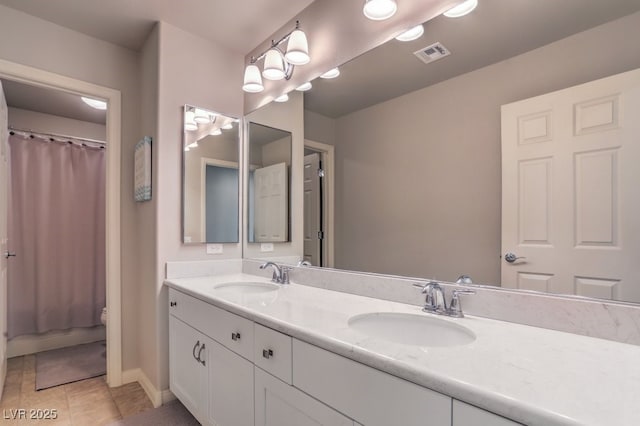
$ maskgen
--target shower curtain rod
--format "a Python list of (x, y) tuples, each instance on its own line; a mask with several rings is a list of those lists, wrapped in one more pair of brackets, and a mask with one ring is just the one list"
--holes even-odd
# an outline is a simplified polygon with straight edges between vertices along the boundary
[(57, 138), (85, 142), (93, 144), (106, 145), (107, 142), (93, 139), (83, 138), (60, 134), (52, 133), (39, 132), (23, 129), (8, 126), (9, 131), (19, 132), (30, 135), (35, 136), (44, 137), (48, 139)]

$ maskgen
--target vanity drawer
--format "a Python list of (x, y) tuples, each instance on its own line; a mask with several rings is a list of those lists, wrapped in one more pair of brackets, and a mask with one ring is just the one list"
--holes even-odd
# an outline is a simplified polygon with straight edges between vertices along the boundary
[(255, 350), (254, 355), (254, 364), (285, 382), (292, 385), (292, 338), (289, 336), (268, 328), (256, 323), (254, 330), (254, 346)]
[(414, 426), (451, 426), (452, 398), (356, 362), (312, 345), (293, 339), (293, 385), (297, 388), (362, 424), (368, 426), (384, 426), (393, 425)]
[(170, 314), (182, 320), (229, 349), (249, 360), (253, 360), (253, 322), (245, 318), (231, 313), (173, 289), (169, 289)]

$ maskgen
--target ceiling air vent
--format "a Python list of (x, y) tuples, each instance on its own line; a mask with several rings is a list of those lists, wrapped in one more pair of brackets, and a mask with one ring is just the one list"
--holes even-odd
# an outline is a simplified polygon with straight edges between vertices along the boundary
[(419, 59), (426, 63), (430, 63), (440, 59), (447, 56), (451, 54), (451, 52), (439, 42), (430, 45), (415, 52), (414, 53)]

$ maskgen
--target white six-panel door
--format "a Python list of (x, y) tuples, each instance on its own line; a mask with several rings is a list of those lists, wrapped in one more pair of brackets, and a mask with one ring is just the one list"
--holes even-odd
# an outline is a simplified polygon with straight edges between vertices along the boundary
[(255, 195), (254, 206), (255, 238), (256, 242), (283, 242), (288, 240), (288, 169), (286, 163), (280, 163), (261, 168), (255, 170), (254, 175)]
[[(640, 69), (502, 106), (502, 286), (506, 287), (640, 302), (640, 129)], [(522, 258), (510, 263), (503, 258), (508, 251)]]

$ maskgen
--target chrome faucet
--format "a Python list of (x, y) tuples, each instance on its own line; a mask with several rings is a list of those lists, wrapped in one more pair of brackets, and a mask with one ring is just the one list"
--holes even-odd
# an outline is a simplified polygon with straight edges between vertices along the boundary
[(460, 318), (464, 317), (460, 300), (460, 294), (475, 294), (475, 290), (463, 289), (459, 289), (453, 290), (450, 306), (447, 306), (444, 290), (437, 281), (431, 281), (425, 285), (426, 284), (413, 284), (417, 287), (422, 288), (422, 293), (426, 295), (425, 302), (423, 309), (424, 312)]
[(291, 268), (283, 265), (279, 265), (273, 262), (269, 261), (261, 265), (260, 264), (260, 269), (264, 269), (270, 266), (274, 268), (273, 269), (272, 282), (280, 284), (290, 284), (289, 276), (289, 272)]

